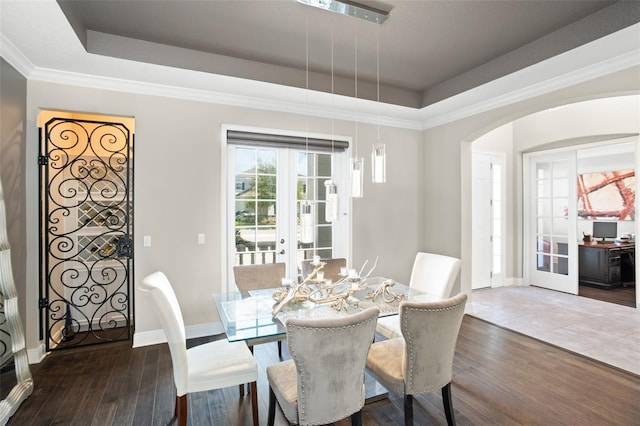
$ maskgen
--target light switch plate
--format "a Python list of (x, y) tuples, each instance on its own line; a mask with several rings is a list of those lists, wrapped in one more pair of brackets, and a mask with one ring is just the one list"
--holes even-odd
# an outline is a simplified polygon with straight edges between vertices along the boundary
[(150, 247), (151, 245), (151, 236), (144, 236), (143, 241), (143, 246), (146, 247)]
[(198, 233), (198, 244), (204, 244), (205, 242), (205, 234), (200, 233), (199, 235)]

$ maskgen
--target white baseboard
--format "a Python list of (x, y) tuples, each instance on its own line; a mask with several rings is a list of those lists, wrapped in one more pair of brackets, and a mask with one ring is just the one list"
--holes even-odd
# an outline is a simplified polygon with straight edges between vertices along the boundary
[(40, 342), (38, 347), (29, 349), (27, 351), (28, 360), (29, 364), (37, 364), (41, 362), (45, 358), (47, 354), (45, 351), (45, 347), (44, 342)]
[[(184, 327), (187, 340), (188, 339), (209, 336), (224, 333), (224, 328), (220, 322), (202, 324)], [(133, 341), (133, 348), (163, 343), (167, 341), (163, 329), (153, 330), (141, 332), (135, 331)]]
[(525, 286), (528, 284), (525, 284), (524, 279), (521, 277), (514, 277), (507, 280), (509, 286)]
[[(162, 329), (141, 332), (134, 332), (132, 348), (147, 346), (156, 344), (165, 343), (167, 340)], [(185, 334), (188, 339), (209, 336), (224, 333), (224, 328), (220, 322), (202, 324), (185, 327)], [(29, 364), (36, 364), (41, 362), (46, 356), (45, 347), (44, 342), (40, 342), (38, 346), (27, 350)]]

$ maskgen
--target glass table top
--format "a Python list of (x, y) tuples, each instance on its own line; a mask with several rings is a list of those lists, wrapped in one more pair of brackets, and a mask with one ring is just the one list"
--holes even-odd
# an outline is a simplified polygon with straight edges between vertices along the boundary
[(257, 343), (261, 341), (272, 341), (282, 339), (286, 333), (285, 324), (288, 318), (325, 318), (351, 314), (375, 305), (380, 311), (380, 316), (397, 315), (399, 304), (403, 301), (432, 301), (439, 300), (436, 296), (413, 289), (404, 284), (396, 283), (390, 288), (395, 295), (404, 295), (403, 299), (389, 303), (378, 297), (375, 301), (368, 297), (386, 279), (379, 277), (366, 279), (364, 287), (352, 295), (345, 309), (337, 310), (328, 303), (318, 304), (308, 301), (287, 304), (274, 318), (272, 313), (277, 301), (273, 299), (272, 295), (277, 289), (252, 290), (248, 291), (214, 294), (214, 299), (227, 336), (229, 341), (247, 341)]

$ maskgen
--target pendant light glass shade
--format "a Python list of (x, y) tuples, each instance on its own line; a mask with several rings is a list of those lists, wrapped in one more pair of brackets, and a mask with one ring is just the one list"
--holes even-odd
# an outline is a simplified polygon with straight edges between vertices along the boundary
[(332, 180), (327, 180), (324, 184), (326, 187), (325, 219), (328, 222), (335, 222), (338, 218), (338, 188), (336, 183)]
[(313, 218), (312, 211), (312, 206), (308, 201), (304, 201), (301, 205), (301, 210), (300, 221), (301, 225), (300, 238), (300, 242), (305, 244), (313, 242), (314, 238)]
[(373, 145), (372, 154), (372, 181), (375, 183), (386, 183), (386, 161), (385, 144), (378, 143)]
[(356, 157), (351, 159), (351, 196), (355, 198), (363, 198), (363, 183), (364, 159), (361, 157)]

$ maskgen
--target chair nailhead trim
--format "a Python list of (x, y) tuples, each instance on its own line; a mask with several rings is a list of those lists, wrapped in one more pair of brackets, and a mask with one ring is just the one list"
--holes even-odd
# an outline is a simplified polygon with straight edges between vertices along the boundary
[[(412, 372), (415, 366), (415, 362), (416, 356), (413, 350), (413, 343), (410, 336), (408, 340), (405, 336), (405, 339), (409, 348), (409, 359), (408, 372), (409, 370), (408, 379), (409, 380), (408, 387), (405, 383), (405, 392), (407, 388), (413, 388), (413, 376)], [(459, 304), (442, 308), (417, 308), (411, 307), (403, 308), (407, 311), (428, 312), (434, 312), (454, 310), (464, 307), (465, 303)], [(403, 322), (402, 326), (403, 336), (405, 330), (408, 325), (408, 320), (406, 316), (403, 316)], [(429, 391), (423, 392), (425, 393), (433, 392), (439, 388), (436, 388)], [(450, 382), (452, 380), (452, 376), (449, 379)]]
[[(300, 378), (302, 395), (298, 395), (298, 423), (301, 423), (305, 417), (306, 401), (306, 390), (304, 378), (301, 371), (298, 366), (299, 356), (295, 349), (295, 338), (291, 336), (291, 341), (289, 345), (289, 352), (296, 366), (296, 372)], [(345, 326), (333, 327), (312, 327), (296, 325), (290, 325), (293, 328), (318, 331), (322, 332), (353, 328), (373, 321), (377, 322), (377, 317), (373, 317), (360, 322)], [(328, 417), (325, 419), (321, 419), (320, 422), (325, 423), (329, 423), (334, 421), (334, 419)], [(364, 375), (364, 371), (367, 353), (365, 355), (363, 361), (363, 366), (361, 374)], [(287, 330), (289, 326), (287, 324)]]

